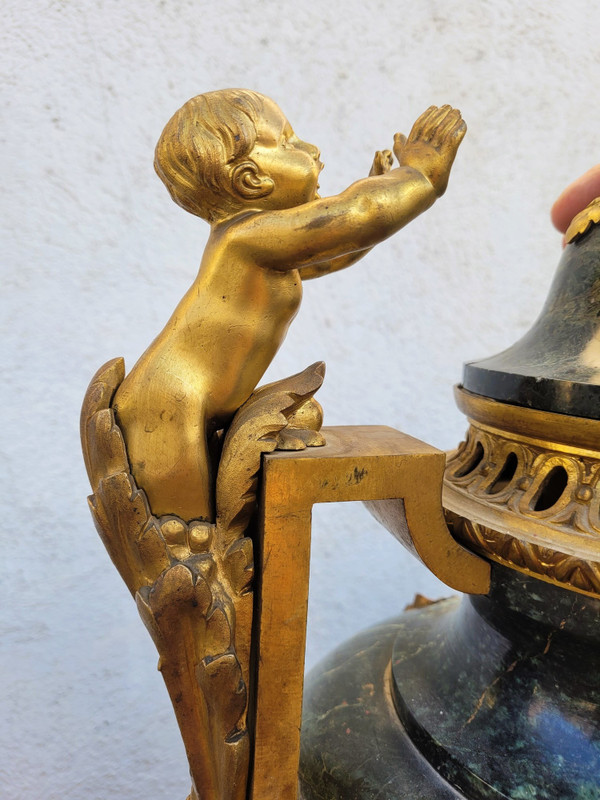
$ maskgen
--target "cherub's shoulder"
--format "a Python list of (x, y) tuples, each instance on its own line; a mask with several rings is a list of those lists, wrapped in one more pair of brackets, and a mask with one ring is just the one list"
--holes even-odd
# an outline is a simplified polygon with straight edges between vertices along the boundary
[(264, 235), (259, 235), (259, 229), (263, 230), (264, 217), (270, 212), (255, 211), (236, 215), (213, 226), (205, 250), (205, 255), (213, 254), (209, 257), (218, 257), (225, 253), (229, 255), (235, 253), (236, 257), (251, 262), (255, 253), (257, 237), (264, 242)]
[(257, 222), (270, 212), (252, 210), (254, 211), (246, 211), (232, 216), (219, 222), (212, 226), (211, 231), (210, 238), (216, 241), (227, 238), (234, 239), (238, 237), (243, 236), (245, 232), (256, 226)]

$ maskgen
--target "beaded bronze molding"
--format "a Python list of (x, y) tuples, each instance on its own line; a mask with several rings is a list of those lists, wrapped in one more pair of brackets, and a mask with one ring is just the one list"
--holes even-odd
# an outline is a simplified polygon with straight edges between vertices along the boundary
[[(512, 424), (513, 430), (504, 430), (470, 418), (470, 426), (466, 439), (448, 459), (444, 483), (444, 507), (455, 537), (468, 547), (491, 559), (570, 589), (600, 597), (600, 451), (564, 445), (564, 437), (557, 434), (555, 441), (524, 435), (514, 430), (528, 428)], [(528, 409), (520, 409), (524, 418), (530, 413)], [(552, 423), (561, 415), (550, 415)]]

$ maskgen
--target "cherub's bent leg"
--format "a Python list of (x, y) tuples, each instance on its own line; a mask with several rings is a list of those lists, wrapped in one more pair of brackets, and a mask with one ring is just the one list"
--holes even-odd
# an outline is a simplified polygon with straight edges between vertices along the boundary
[[(186, 521), (199, 518), (213, 523), (215, 518), (214, 501), (214, 476), (211, 456), (207, 440), (203, 415), (199, 425), (181, 436), (177, 449), (176, 462), (171, 462), (170, 468), (163, 467), (153, 492), (158, 499), (159, 514), (174, 514)], [(155, 509), (150, 499), (151, 508)]]
[(187, 521), (194, 519), (214, 520), (214, 486), (212, 465), (206, 435), (205, 415), (203, 409), (185, 410), (180, 408), (179, 413), (168, 419), (169, 415), (153, 416), (151, 424), (134, 413), (130, 421), (122, 411), (118, 416), (125, 438), (132, 473), (138, 486), (145, 491), (154, 516), (175, 515)]

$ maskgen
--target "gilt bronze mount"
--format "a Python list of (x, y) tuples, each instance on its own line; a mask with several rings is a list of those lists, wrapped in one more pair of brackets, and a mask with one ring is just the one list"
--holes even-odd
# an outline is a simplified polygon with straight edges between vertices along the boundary
[(314, 396), (324, 377), (324, 364), (318, 363), (289, 378), (257, 388), (299, 307), (303, 282), (347, 268), (426, 209), (443, 194), (466, 127), (457, 109), (431, 107), (418, 118), (408, 137), (396, 133), (392, 150), (377, 151), (369, 174), (335, 197), (319, 197), (320, 150), (298, 137), (277, 105), (270, 99), (248, 90), (226, 90), (193, 97), (168, 121), (156, 148), (155, 169), (177, 204), (211, 224), (198, 275), (165, 326), (127, 375), (121, 358), (108, 363), (93, 377), (81, 411), (81, 443), (93, 493), (89, 504), (101, 538), (133, 597), (159, 653), (159, 667), (170, 695), (188, 757), (192, 782), (190, 800), (293, 800), (297, 796), (311, 513), (313, 502), (364, 499), (400, 540), (459, 591), (484, 592), (489, 589), (489, 565), (451, 538), (440, 504), (445, 454), (391, 429), (322, 429), (323, 413)]
[[(383, 426), (326, 428), (316, 394), (325, 376), (322, 362), (275, 383), (258, 386), (300, 305), (302, 281), (345, 269), (430, 206), (445, 190), (456, 153), (466, 130), (458, 110), (432, 107), (419, 117), (407, 138), (396, 133), (393, 150), (376, 151), (370, 174), (331, 199), (318, 197), (319, 149), (298, 138), (276, 103), (251, 91), (229, 90), (193, 97), (169, 121), (157, 145), (155, 167), (175, 202), (210, 223), (210, 234), (197, 277), (164, 328), (127, 375), (122, 359), (114, 359), (95, 373), (80, 414), (82, 446), (93, 493), (89, 504), (98, 530), (152, 637), (188, 757), (194, 800), (600, 800), (600, 204), (596, 200), (570, 224), (568, 243), (547, 303), (528, 335), (501, 355), (468, 364), (455, 397), (471, 424), (465, 441), (450, 455)], [(463, 599), (417, 602), (401, 616), (349, 641), (313, 670), (303, 691), (312, 505), (317, 502), (360, 500), (399, 541)]]

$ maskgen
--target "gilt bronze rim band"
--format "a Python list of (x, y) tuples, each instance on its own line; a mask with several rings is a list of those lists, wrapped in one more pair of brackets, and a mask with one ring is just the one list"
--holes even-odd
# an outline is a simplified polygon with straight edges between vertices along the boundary
[(564, 445), (571, 451), (579, 448), (600, 454), (600, 420), (573, 416), (527, 408), (497, 401), (468, 391), (461, 386), (455, 386), (454, 393), (458, 408), (471, 420), (488, 425), (494, 428), (525, 436), (529, 438), (552, 442), (554, 447)]

